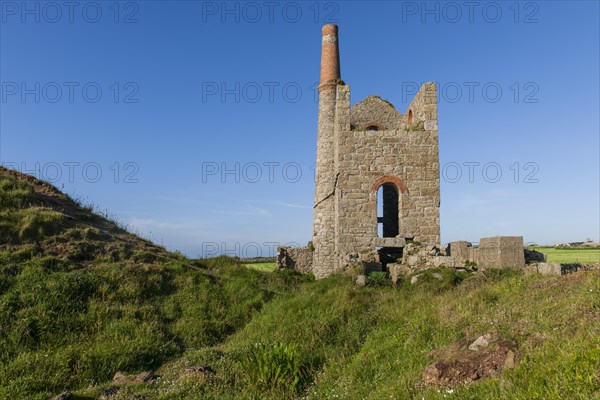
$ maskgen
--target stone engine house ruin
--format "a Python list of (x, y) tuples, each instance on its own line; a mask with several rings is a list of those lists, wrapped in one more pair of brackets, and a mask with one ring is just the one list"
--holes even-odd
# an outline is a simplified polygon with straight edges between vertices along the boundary
[(345, 266), (349, 254), (360, 254), (379, 248), (392, 254), (400, 253), (407, 240), (435, 244), (440, 242), (440, 187), (436, 88), (434, 83), (427, 83), (422, 86), (404, 114), (397, 111), (393, 105), (377, 96), (371, 96), (350, 107), (350, 87), (341, 80), (337, 25), (325, 25), (322, 29), (322, 51), (319, 92), (318, 132), (313, 232), (313, 272), (317, 278), (326, 276)]
[[(341, 80), (337, 25), (325, 25), (322, 29), (322, 52), (319, 90), (317, 153), (313, 232), (312, 242), (314, 246), (311, 266), (297, 266), (303, 270), (311, 270), (318, 279), (344, 268), (349, 258), (358, 258), (379, 248), (380, 254), (400, 255), (407, 241), (437, 244), (440, 240), (440, 224), (439, 219), (440, 189), (436, 89), (434, 82), (422, 86), (404, 114), (397, 111), (393, 105), (377, 96), (371, 96), (350, 107), (350, 87)], [(293, 259), (303, 258), (299, 253), (308, 249), (295, 249)], [(289, 264), (298, 265), (288, 256)]]
[[(444, 266), (458, 269), (474, 264), (482, 268), (499, 267), (525, 269), (525, 255), (538, 258), (544, 254), (530, 251), (524, 252), (522, 236), (482, 238), (477, 248), (465, 241), (453, 242), (445, 249), (440, 243), (440, 181), (436, 84), (432, 82), (423, 84), (404, 113), (398, 112), (393, 105), (377, 96), (370, 96), (354, 105), (350, 106), (350, 87), (341, 80), (338, 32), (338, 26), (330, 24), (322, 27), (322, 48), (319, 91), (316, 174), (312, 244), (304, 248), (279, 247), (277, 257), (278, 268), (292, 268), (305, 273), (312, 273), (319, 279), (360, 264), (366, 273), (374, 271), (386, 271), (394, 282), (399, 274), (407, 275), (419, 269)], [(548, 268), (546, 264), (538, 264), (538, 270)]]

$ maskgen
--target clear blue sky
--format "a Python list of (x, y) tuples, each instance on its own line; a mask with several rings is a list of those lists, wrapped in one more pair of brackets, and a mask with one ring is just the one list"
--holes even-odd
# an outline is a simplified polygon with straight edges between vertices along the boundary
[[(1, 111), (0, 159), (3, 164), (36, 171), (69, 193), (94, 204), (155, 241), (193, 256), (218, 251), (268, 254), (274, 243), (307, 243), (311, 235), (317, 112), (314, 90), (319, 73), (321, 24), (335, 21), (340, 27), (342, 77), (352, 88), (352, 103), (376, 93), (404, 112), (418, 83), (435, 80), (440, 85), (439, 126), (442, 179), (441, 224), (443, 242), (497, 235), (523, 235), (526, 242), (548, 243), (599, 238), (599, 46), (599, 3), (595, 1), (481, 2), (471, 10), (467, 2), (414, 2), (209, 2), (191, 1), (83, 2), (68, 6), (60, 2), (2, 2), (0, 50)], [(475, 169), (470, 182), (469, 164)], [(221, 176), (222, 169), (235, 171)]]

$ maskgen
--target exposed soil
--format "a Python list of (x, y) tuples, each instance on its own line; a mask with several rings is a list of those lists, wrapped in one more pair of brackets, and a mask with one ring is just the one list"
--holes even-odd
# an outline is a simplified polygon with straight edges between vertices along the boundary
[[(497, 338), (487, 333), (473, 341), (462, 341), (445, 348), (432, 351), (430, 357), (438, 360), (425, 368), (422, 378), (424, 384), (440, 387), (445, 386), (451, 386), (487, 378), (498, 374), (505, 369), (513, 368), (517, 362), (516, 350), (518, 346), (513, 342)], [(480, 341), (480, 346), (473, 345)]]

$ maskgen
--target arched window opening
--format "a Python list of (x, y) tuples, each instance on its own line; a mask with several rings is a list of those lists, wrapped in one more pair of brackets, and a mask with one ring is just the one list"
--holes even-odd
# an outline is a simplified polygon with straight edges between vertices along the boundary
[(408, 122), (407, 120), (408, 125), (412, 125), (413, 123), (413, 113), (412, 109), (409, 109), (408, 114)]
[(399, 194), (398, 189), (393, 183), (384, 183), (379, 188), (377, 192), (377, 229), (379, 237), (396, 237), (399, 233)]
[(368, 132), (371, 132), (384, 131), (386, 128), (378, 122), (375, 121), (371, 121), (367, 123), (363, 125), (362, 125), (364, 130)]

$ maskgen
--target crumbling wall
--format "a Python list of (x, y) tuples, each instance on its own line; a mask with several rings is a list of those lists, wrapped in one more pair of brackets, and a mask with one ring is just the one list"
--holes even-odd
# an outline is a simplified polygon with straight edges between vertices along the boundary
[(462, 264), (466, 261), (477, 263), (478, 268), (508, 268), (523, 269), (525, 266), (525, 251), (523, 243), (523, 237), (519, 236), (497, 236), (499, 237), (485, 238), (480, 239), (479, 247), (472, 247), (470, 242), (462, 241), (452, 242), (448, 244), (449, 256), (458, 263)]
[(354, 269), (355, 270), (359, 270), (364, 273), (368, 273), (376, 271), (383, 271), (382, 264), (379, 255), (376, 250), (364, 250), (360, 252), (346, 252), (341, 258), (341, 266), (340, 270), (345, 271)]
[(589, 269), (585, 266), (580, 264), (563, 264), (555, 263), (539, 262), (535, 262), (525, 266), (525, 274), (538, 273), (544, 275), (564, 275), (575, 272), (580, 270), (584, 270)]
[(455, 242), (450, 242), (448, 245), (448, 255), (458, 262), (464, 262), (470, 259), (470, 249), (472, 246), (470, 242), (464, 241), (457, 241)]
[(313, 273), (313, 250), (307, 247), (297, 248), (280, 246), (277, 250), (277, 255), (276, 264), (278, 269), (285, 269), (290, 268), (302, 273)]
[[(499, 268), (510, 268), (523, 269), (525, 265), (525, 255), (526, 251), (523, 245), (523, 238), (520, 236), (497, 236), (499, 237), (485, 238), (480, 239), (480, 243), (479, 247), (472, 247), (470, 242), (463, 241), (451, 242), (448, 246), (448, 252), (450, 257), (458, 263), (463, 263), (467, 261), (476, 263), (479, 268), (488, 268), (492, 267)], [(541, 260), (544, 260), (542, 253), (536, 252), (531, 252), (542, 257)]]
[[(316, 278), (324, 277), (344, 267), (346, 253), (376, 249), (378, 247), (403, 247), (407, 238), (417, 242), (435, 244), (440, 242), (440, 222), (439, 218), (440, 188), (437, 121), (408, 130), (399, 129), (400, 115), (390, 104), (377, 97), (369, 98), (350, 108), (350, 87), (339, 83), (334, 90), (322, 91), (320, 97), (316, 188), (313, 233), (313, 242), (315, 246), (314, 271)], [(395, 185), (398, 193), (398, 235), (394, 237), (379, 238), (377, 231), (377, 192), (380, 185)], [(416, 97), (415, 109), (422, 110), (419, 115), (431, 122), (436, 118), (435, 83), (424, 84)], [(352, 125), (369, 124), (374, 121), (382, 125), (387, 129), (375, 131), (353, 130)], [(335, 109), (334, 118), (324, 111)]]
[[(396, 239), (385, 237), (385, 246), (394, 247), (403, 247), (406, 237), (420, 243), (435, 244), (440, 242), (440, 227), (439, 214), (440, 192), (438, 142), (437, 123), (427, 125), (436, 129), (427, 131), (424, 127), (413, 130), (390, 129), (381, 131), (346, 130), (351, 121), (359, 121), (354, 115), (356, 105), (352, 108), (349, 116), (342, 112), (350, 103), (348, 86), (338, 86), (338, 97), (336, 122), (338, 149), (336, 156), (336, 165), (338, 181), (336, 189), (336, 223), (339, 227), (337, 234), (337, 254), (342, 255), (348, 252), (372, 249), (382, 244), (377, 232), (377, 191), (382, 184), (394, 184), (398, 190), (399, 202), (399, 233)], [(420, 95), (419, 107), (425, 107), (424, 93), (433, 88), (435, 97), (435, 84), (431, 83), (423, 86)], [(427, 103), (427, 118), (434, 118), (431, 107)], [(391, 108), (380, 99), (369, 101), (376, 104), (384, 103), (386, 108)], [(340, 96), (339, 91), (347, 92), (346, 96)], [(365, 115), (359, 118), (365, 121), (369, 118)], [(365, 104), (363, 110), (369, 109)]]
[[(477, 266), (477, 269), (493, 268), (504, 268), (525, 269), (525, 262), (523, 242), (523, 238), (519, 236), (512, 237), (502, 236), (490, 238), (481, 238), (479, 247), (472, 247), (471, 243), (466, 241), (450, 242), (446, 249), (439, 245), (427, 245), (408, 243), (404, 248), (402, 259), (395, 263), (388, 264), (387, 268), (393, 281), (397, 281), (399, 276), (412, 274), (421, 270), (440, 267), (446, 267), (469, 271), (473, 271)], [(549, 270), (548, 264), (538, 264), (541, 271), (543, 267)]]
[(408, 130), (421, 126), (426, 130), (433, 130), (437, 131), (437, 93), (436, 84), (433, 82), (428, 82), (423, 84), (417, 94), (416, 94), (403, 117), (403, 123)]
[(378, 96), (370, 96), (351, 107), (350, 112), (350, 121), (353, 130), (367, 130), (367, 127), (374, 125), (378, 127), (378, 130), (385, 130), (402, 129), (402, 115), (396, 110), (392, 104), (387, 101), (382, 99)]

